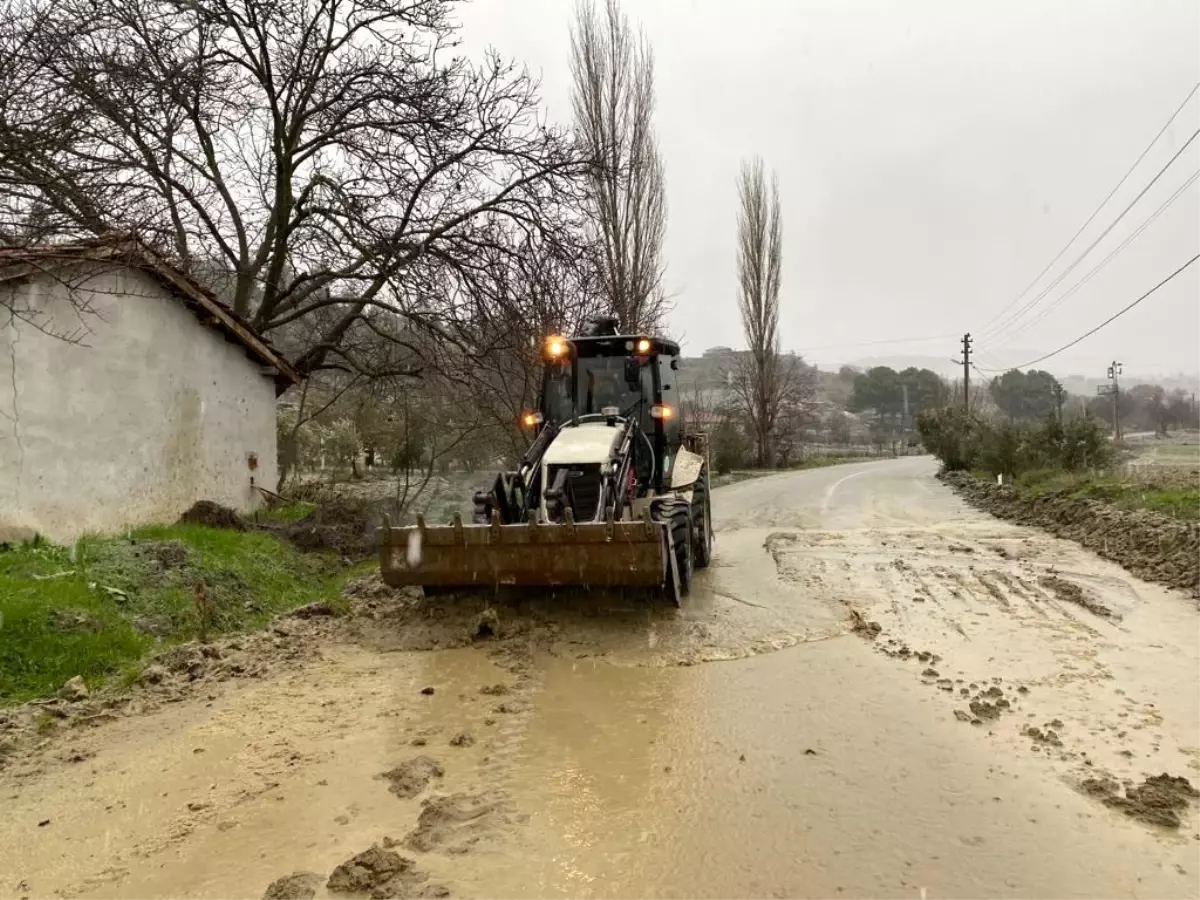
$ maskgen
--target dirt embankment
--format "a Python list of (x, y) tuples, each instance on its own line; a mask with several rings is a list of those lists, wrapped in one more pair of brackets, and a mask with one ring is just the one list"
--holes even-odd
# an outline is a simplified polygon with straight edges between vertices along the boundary
[(1011, 488), (980, 480), (967, 473), (944, 473), (938, 476), (973, 505), (997, 516), (1024, 525), (1038, 526), (1060, 537), (1073, 540), (1144, 579), (1187, 591), (1200, 599), (1200, 523), (1177, 520), (1153, 512), (1124, 510), (1096, 500), (1049, 493), (1033, 497), (1019, 496)]
[(335, 497), (318, 505), (303, 518), (290, 522), (249, 522), (232, 509), (210, 501), (199, 501), (181, 515), (180, 524), (195, 524), (244, 532), (257, 527), (289, 542), (303, 552), (332, 552), (352, 560), (371, 557), (378, 548), (377, 530), (388, 510), (386, 504)]

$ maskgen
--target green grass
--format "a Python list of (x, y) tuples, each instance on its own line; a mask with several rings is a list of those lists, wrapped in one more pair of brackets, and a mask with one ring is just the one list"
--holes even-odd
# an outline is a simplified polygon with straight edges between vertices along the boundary
[(719, 487), (735, 484), (741, 481), (789, 472), (820, 468), (845, 464), (868, 462), (891, 457), (881, 456), (821, 455), (812, 455), (804, 458), (800, 461), (786, 468), (750, 469), (737, 469), (721, 474), (715, 474), (712, 479), (714, 487)]
[[(123, 664), (143, 654), (151, 644), (150, 639), (136, 630), (107, 594), (89, 587), (85, 579), (76, 574), (39, 580), (34, 578), (71, 570), (72, 564), (65, 551), (34, 547), (0, 554), (0, 703), (19, 701), (49, 694), (76, 673), (91, 683), (119, 669)], [(76, 622), (75, 627), (64, 627), (66, 621)]]
[(80, 675), (93, 687), (104, 681), (127, 682), (137, 670), (136, 663), (153, 649), (197, 637), (196, 586), (202, 579), (213, 613), (210, 635), (256, 628), (277, 614), (318, 599), (338, 605), (346, 578), (374, 564), (346, 569), (330, 558), (298, 553), (291, 545), (263, 532), (236, 532), (191, 525), (144, 527), (125, 537), (85, 537), (70, 550), (34, 542), (0, 552), (0, 705), (51, 694), (73, 675)]
[(270, 509), (259, 510), (254, 516), (256, 521), (287, 524), (303, 519), (316, 509), (316, 504), (304, 501), (298, 501)]
[(1129, 510), (1144, 509), (1175, 518), (1189, 520), (1200, 520), (1200, 484), (1163, 484), (1142, 480), (1136, 477), (1109, 473), (1075, 473), (1056, 470), (1034, 470), (1023, 474), (1017, 479), (1015, 487), (1018, 492), (1031, 496), (1049, 493), (1060, 493), (1073, 497), (1084, 497), (1101, 501)]
[(838, 465), (872, 461), (891, 457), (873, 456), (827, 455), (828, 456), (814, 455), (805, 458), (797, 464), (789, 467), (793, 470), (803, 470)]

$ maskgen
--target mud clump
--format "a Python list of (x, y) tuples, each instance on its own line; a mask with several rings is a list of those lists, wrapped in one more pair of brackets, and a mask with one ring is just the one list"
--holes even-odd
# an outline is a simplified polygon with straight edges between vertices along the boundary
[(882, 627), (878, 622), (866, 620), (857, 610), (851, 609), (850, 613), (851, 619), (851, 631), (859, 636), (869, 640), (876, 638), (882, 632)]
[(313, 900), (324, 876), (316, 873), (306, 872), (298, 872), (278, 879), (269, 886), (263, 896), (263, 900)]
[(1125, 510), (1098, 500), (1071, 496), (1068, 490), (1049, 492), (1032, 497), (1017, 495), (1010, 486), (999, 486), (959, 472), (938, 475), (968, 502), (1001, 518), (1043, 528), (1056, 536), (1073, 540), (1144, 579), (1187, 591), (1200, 598), (1200, 522), (1181, 520), (1144, 510)]
[(492, 696), (504, 696), (509, 694), (510, 690), (508, 686), (501, 683), (491, 685), (485, 685), (478, 690), (480, 694)]
[(1082, 781), (1079, 785), (1081, 792), (1088, 796), (1102, 800), (1113, 796), (1119, 792), (1121, 786), (1114, 779), (1106, 778), (1088, 778)]
[(451, 746), (460, 747), (469, 747), (474, 745), (475, 739), (470, 733), (464, 732), (456, 735), (449, 742)]
[(425, 755), (421, 755), (407, 761), (387, 772), (382, 773), (379, 777), (388, 782), (390, 792), (403, 799), (411, 799), (426, 789), (432, 780), (444, 777), (444, 769), (437, 760)]
[(427, 651), (471, 646), (474, 642), (471, 624), (479, 614), (478, 598), (449, 595), (435, 599), (424, 597), (420, 588), (394, 588), (384, 582), (378, 572), (348, 581), (343, 591), (352, 611), (347, 627), (349, 636), (368, 646), (384, 651)]
[(368, 503), (342, 498), (336, 498), (318, 506), (305, 517), (281, 529), (283, 536), (300, 550), (308, 552), (332, 552), (351, 559), (364, 559), (373, 555), (379, 547), (375, 521), (380, 518)]
[(508, 823), (508, 818), (504, 811), (503, 797), (494, 792), (477, 795), (461, 793), (425, 800), (415, 829), (406, 836), (403, 842), (406, 848), (419, 852), (442, 852), (454, 855), (465, 854), (497, 827)]
[(501, 629), (499, 616), (495, 609), (489, 607), (481, 612), (471, 627), (471, 636), (476, 640), (485, 640), (501, 637)]
[(202, 500), (195, 503), (181, 515), (178, 521), (181, 524), (192, 524), (228, 530), (243, 531), (249, 530), (247, 524), (236, 511), (211, 501)]
[(979, 700), (972, 700), (969, 704), (969, 708), (976, 718), (986, 721), (998, 719), (1001, 715), (1002, 709), (998, 704), (994, 704), (987, 701)]
[(531, 704), (525, 700), (517, 699), (498, 704), (492, 711), (501, 714), (518, 714), (526, 712), (531, 708)]
[(326, 886), (332, 892), (370, 897), (374, 900), (403, 900), (407, 898), (428, 898), (449, 897), (449, 891), (444, 886), (427, 883), (429, 876), (415, 867), (415, 861), (375, 845), (338, 866), (330, 876)]
[(1052, 592), (1058, 600), (1080, 606), (1099, 617), (1118, 621), (1120, 617), (1089, 594), (1081, 587), (1056, 575), (1045, 575), (1038, 579), (1038, 584)]
[[(978, 685), (972, 681), (969, 688), (962, 688), (959, 693), (964, 697), (970, 696), (970, 690), (977, 691), (968, 704), (971, 713), (959, 710), (954, 713), (960, 721), (970, 721), (971, 724), (978, 725), (999, 719), (1003, 714), (1011, 710), (1012, 704), (1004, 695), (1002, 689), (994, 684), (980, 691)], [(946, 690), (953, 690), (953, 683), (946, 685)]]
[(1024, 731), (1025, 735), (1038, 744), (1061, 747), (1062, 742), (1056, 731), (1048, 727), (1045, 731), (1035, 726), (1028, 726)]
[(1127, 788), (1123, 797), (1119, 794), (1120, 786), (1112, 778), (1089, 778), (1080, 783), (1080, 789), (1087, 795), (1098, 799), (1108, 807), (1122, 811), (1126, 815), (1144, 823), (1169, 828), (1179, 828), (1181, 824), (1180, 812), (1197, 799), (1200, 794), (1185, 777), (1162, 774), (1145, 778), (1141, 785)]
[(164, 541), (154, 546), (154, 555), (161, 569), (165, 570), (181, 568), (188, 564), (188, 553), (186, 548), (180, 543), (176, 541)]
[(321, 617), (329, 617), (337, 615), (337, 611), (327, 601), (316, 601), (296, 608), (286, 614), (289, 618), (309, 619)]

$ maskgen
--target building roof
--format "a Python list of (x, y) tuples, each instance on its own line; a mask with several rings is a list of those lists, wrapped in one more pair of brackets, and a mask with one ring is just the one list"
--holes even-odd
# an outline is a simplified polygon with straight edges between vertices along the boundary
[(249, 323), (216, 297), (213, 292), (137, 240), (124, 237), (104, 237), (76, 242), (0, 248), (0, 284), (21, 280), (46, 272), (51, 268), (82, 263), (101, 263), (137, 269), (157, 280), (185, 305), (201, 325), (217, 330), (230, 342), (240, 344), (251, 359), (264, 365), (275, 381), (277, 394), (300, 382), (302, 376)]

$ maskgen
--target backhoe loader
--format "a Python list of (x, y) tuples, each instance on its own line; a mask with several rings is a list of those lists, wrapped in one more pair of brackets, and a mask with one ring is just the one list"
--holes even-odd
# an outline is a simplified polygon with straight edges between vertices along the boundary
[(645, 334), (618, 335), (615, 318), (594, 319), (574, 337), (550, 336), (543, 344), (543, 376), (538, 409), (522, 416), (532, 444), (514, 470), (498, 474), (490, 487), (474, 495), (474, 516), (468, 524), (457, 513), (449, 524), (429, 524), (419, 514), (413, 526), (381, 528), (380, 557), (383, 579), (392, 586), (422, 586), (427, 592), (508, 586), (611, 588), (648, 588), (678, 605), (689, 591), (694, 569), (709, 565), (713, 547), (707, 434), (685, 431), (679, 409), (678, 344)]

